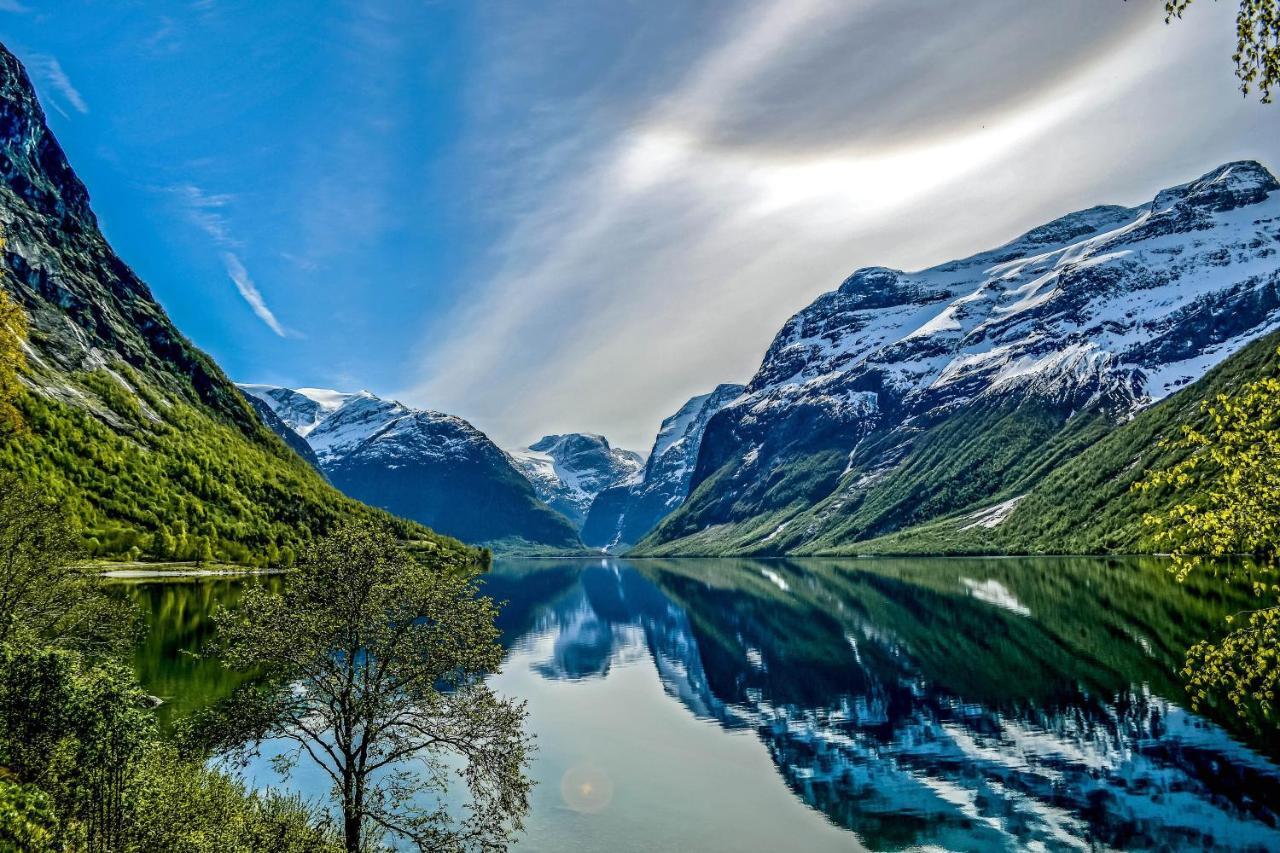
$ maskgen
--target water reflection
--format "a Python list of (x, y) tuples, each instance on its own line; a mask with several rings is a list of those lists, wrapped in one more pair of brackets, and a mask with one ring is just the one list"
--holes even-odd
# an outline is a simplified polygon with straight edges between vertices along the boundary
[(146, 631), (134, 655), (134, 668), (146, 689), (163, 701), (157, 710), (162, 727), (168, 727), (175, 720), (225, 697), (247, 678), (246, 674), (228, 671), (215, 660), (199, 657), (199, 651), (213, 635), (213, 613), (217, 605), (235, 606), (247, 584), (263, 584), (277, 590), (284, 581), (280, 576), (261, 575), (242, 578), (186, 578), (160, 581), (150, 580), (111, 581), (111, 588), (134, 602), (146, 619)]
[(548, 583), (546, 564), (505, 564), (489, 577), (489, 592), (510, 601), (507, 628), (516, 649), (550, 638), (550, 654), (535, 665), (541, 676), (557, 679), (594, 678), (635, 657), (650, 656), (667, 693), (693, 713), (731, 729), (750, 729), (761, 739), (791, 791), (876, 850), (931, 845), (952, 850), (1080, 847), (1090, 844), (1128, 849), (1279, 848), (1280, 773), (1275, 765), (1179, 705), (1181, 691), (1174, 674), (1189, 643), (1218, 629), (1229, 606), (1212, 587), (1178, 587), (1160, 568), (1131, 561), (1056, 560), (812, 561), (643, 561), (557, 567), (544, 596), (528, 596), (526, 583)]
[[(579, 843), (605, 810), (639, 806), (634, 785), (623, 800), (630, 770), (654, 762), (653, 745), (614, 743), (613, 763), (602, 767), (577, 755), (585, 709), (566, 710), (567, 737), (549, 725), (546, 708), (575, 702), (608, 705), (618, 740), (653, 723), (617, 711), (636, 700), (634, 672), (651, 667), (669, 706), (705, 722), (700, 730), (667, 728), (684, 776), (711, 771), (688, 750), (723, 731), (761, 743), (782, 782), (795, 798), (872, 849), (895, 850), (929, 846), (951, 850), (1120, 848), (1129, 849), (1280, 849), (1280, 771), (1264, 754), (1278, 749), (1268, 738), (1245, 747), (1222, 728), (1181, 708), (1182, 689), (1176, 675), (1188, 644), (1221, 631), (1223, 616), (1247, 603), (1208, 579), (1177, 585), (1160, 567), (1142, 561), (1066, 559), (836, 560), (502, 561), (486, 579), (486, 593), (506, 602), (500, 621), (510, 653), (510, 689), (527, 697), (547, 728), (541, 759), (548, 770), (543, 785), (566, 810), (535, 807), (535, 818), (559, 826), (531, 840)], [(192, 664), (179, 650), (198, 647), (208, 633), (204, 617), (212, 600), (234, 599), (235, 585), (199, 584), (130, 586), (152, 611), (155, 631), (138, 655), (144, 682), (165, 685), (179, 712), (232, 690), (237, 676)], [(716, 828), (690, 848), (754, 849), (764, 842), (709, 812), (692, 818), (677, 792), (643, 791), (651, 824), (701, 821)], [(618, 849), (622, 832), (596, 841)]]

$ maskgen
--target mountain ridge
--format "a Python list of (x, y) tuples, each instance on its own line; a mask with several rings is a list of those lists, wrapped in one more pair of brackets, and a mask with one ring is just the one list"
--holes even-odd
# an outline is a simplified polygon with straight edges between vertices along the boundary
[(605, 436), (589, 433), (569, 433), (544, 436), (527, 447), (506, 451), (514, 464), (529, 480), (541, 500), (566, 517), (580, 530), (594, 501), (602, 491), (634, 478), (642, 471), (646, 459), (637, 452), (611, 446)]
[(30, 330), (20, 397), (15, 403), (29, 427), (24, 433), (0, 436), (0, 469), (40, 485), (65, 508), (91, 556), (138, 559), (217, 559), (253, 565), (287, 565), (307, 540), (346, 518), (379, 519), (425, 547), (461, 549), (460, 543), (342, 496), (270, 431), (213, 360), (197, 348), (174, 326), (147, 286), (114, 251), (100, 231), (85, 186), (75, 174), (48, 125), (28, 76), (12, 52), (0, 45), (0, 229), (4, 234), (2, 285), (25, 312)]
[(1280, 327), (1280, 182), (1254, 161), (1235, 161), (1155, 194), (1152, 202), (1131, 209), (1105, 205), (1068, 214), (992, 250), (909, 274), (877, 266), (860, 269), (784, 323), (743, 395), (712, 418), (702, 443), (689, 499), (642, 543), (636, 553), (779, 553), (844, 546), (980, 504), (1040, 465), (1039, 448), (1055, 446), (1064, 459), (1107, 430), (1198, 378), (1252, 341)]
[(247, 395), (255, 397), (315, 453), (321, 471), (345, 494), (470, 542), (505, 551), (549, 550), (574, 553), (582, 546), (570, 521), (540, 501), (526, 477), (487, 436), (462, 418), (381, 398), (368, 391), (345, 392), (244, 383), (238, 387)]
[(710, 392), (693, 397), (661, 424), (643, 469), (637, 472), (632, 482), (621, 483), (600, 492), (592, 503), (581, 530), (584, 544), (593, 547), (616, 550), (639, 541), (686, 499), (706, 425), (718, 410), (742, 393), (744, 385), (721, 384)]

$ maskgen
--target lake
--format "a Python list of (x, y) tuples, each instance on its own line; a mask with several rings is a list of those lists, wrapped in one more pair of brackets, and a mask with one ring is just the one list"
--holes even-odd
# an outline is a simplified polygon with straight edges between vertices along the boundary
[[(538, 781), (522, 850), (871, 850), (1280, 849), (1280, 746), (1273, 737), (1234, 732), (1189, 711), (1178, 674), (1188, 645), (1223, 633), (1225, 615), (1249, 606), (1248, 596), (1203, 575), (1179, 585), (1158, 561), (1085, 558), (927, 559), (499, 560), (485, 580), (485, 592), (501, 602), (506, 664), (493, 682), (500, 691), (527, 700), (538, 747), (532, 772)], [(213, 606), (234, 604), (244, 584), (287, 582), (278, 576), (118, 583), (149, 615), (151, 629), (137, 651), (137, 669), (148, 690), (164, 698), (165, 722), (227, 694), (242, 678), (192, 654), (210, 637)], [(300, 767), (291, 784), (311, 797), (326, 792), (318, 774)], [(247, 771), (254, 784), (278, 784), (265, 761)]]

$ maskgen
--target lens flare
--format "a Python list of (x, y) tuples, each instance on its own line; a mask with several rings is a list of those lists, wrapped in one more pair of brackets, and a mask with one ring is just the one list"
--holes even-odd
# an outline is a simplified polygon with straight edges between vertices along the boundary
[(570, 809), (582, 813), (592, 814), (600, 812), (608, 807), (613, 797), (613, 784), (605, 772), (599, 768), (592, 765), (583, 764), (569, 768), (563, 776), (560, 785), (563, 800)]

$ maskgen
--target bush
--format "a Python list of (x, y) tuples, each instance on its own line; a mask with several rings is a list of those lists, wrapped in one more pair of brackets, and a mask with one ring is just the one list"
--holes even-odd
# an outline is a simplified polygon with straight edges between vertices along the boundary
[(156, 745), (144, 759), (130, 797), (127, 820), (130, 849), (198, 853), (206, 851), (270, 851), (274, 853), (309, 853), (343, 849), (324, 819), (299, 798), (271, 792), (248, 792), (241, 780), (182, 757), (171, 747)]
[[(205, 765), (203, 755), (185, 756), (159, 738), (149, 702), (130, 670), (111, 661), (89, 663), (72, 650), (0, 646), (0, 762), (17, 781), (0, 784), (0, 853), (8, 849), (27, 851), (168, 851), (190, 853), (270, 851), (274, 853), (339, 850), (327, 822), (297, 798), (248, 791), (240, 780)], [(45, 843), (54, 837), (59, 842), (56, 848)]]
[(32, 785), (24, 785), (0, 779), (0, 853), (53, 853), (57, 824), (49, 796)]

